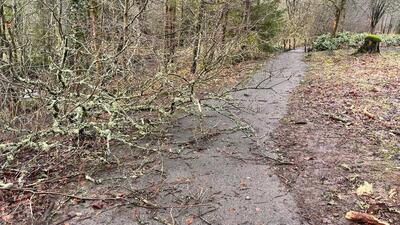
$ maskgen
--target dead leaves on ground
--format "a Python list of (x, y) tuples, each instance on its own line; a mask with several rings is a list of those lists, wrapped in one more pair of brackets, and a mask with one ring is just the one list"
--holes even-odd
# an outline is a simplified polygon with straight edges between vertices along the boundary
[[(383, 53), (385, 57), (379, 56), (366, 56), (354, 57), (345, 51), (339, 51), (330, 56), (323, 53), (313, 53), (309, 59), (309, 73), (295, 97), (295, 109), (299, 112), (292, 112), (296, 118), (306, 114), (307, 120), (311, 121), (310, 125), (302, 127), (298, 126), (292, 129), (305, 134), (294, 134), (307, 143), (315, 143), (316, 139), (322, 142), (322, 146), (336, 141), (324, 140), (325, 137), (338, 140), (336, 145), (330, 147), (324, 156), (318, 156), (329, 166), (340, 165), (341, 170), (337, 171), (330, 170), (331, 176), (345, 177), (346, 181), (342, 183), (332, 181), (332, 189), (336, 191), (338, 195), (346, 195), (345, 199), (339, 199), (335, 201), (329, 201), (327, 205), (330, 210), (341, 210), (340, 216), (346, 214), (342, 210), (346, 208), (360, 211), (369, 215), (384, 219), (390, 223), (397, 221), (400, 216), (399, 210), (400, 198), (395, 187), (400, 185), (400, 175), (395, 157), (400, 154), (400, 135), (396, 134), (400, 129), (400, 55), (397, 51)], [(302, 147), (314, 155), (320, 153), (324, 148), (312, 150), (312, 144)], [(306, 162), (307, 166), (318, 170), (318, 166)], [(308, 158), (304, 153), (297, 158)], [(347, 216), (356, 216), (361, 214), (354, 213)], [(305, 135), (312, 136), (304, 139)], [(329, 162), (331, 158), (335, 162)]]

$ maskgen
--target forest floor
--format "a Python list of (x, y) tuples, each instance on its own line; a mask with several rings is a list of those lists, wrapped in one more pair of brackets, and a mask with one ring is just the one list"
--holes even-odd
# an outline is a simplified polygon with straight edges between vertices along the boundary
[(282, 121), (274, 135), (275, 147), (294, 164), (276, 167), (276, 171), (289, 188), (301, 210), (302, 217), (312, 224), (347, 224), (344, 218), (345, 213), (351, 210), (368, 213), (395, 225), (400, 224), (400, 86), (400, 49), (385, 49), (381, 55), (372, 55), (352, 56), (350, 49), (328, 53), (313, 53), (306, 56), (309, 69), (304, 81), (291, 97), (288, 115)]

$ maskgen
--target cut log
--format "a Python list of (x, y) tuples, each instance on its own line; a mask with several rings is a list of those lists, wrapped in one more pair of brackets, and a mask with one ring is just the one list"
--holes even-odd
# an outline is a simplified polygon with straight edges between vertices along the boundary
[(357, 212), (353, 211), (350, 211), (346, 213), (345, 218), (351, 221), (360, 223), (364, 223), (370, 225), (390, 225), (388, 222), (382, 221), (371, 215), (366, 213)]

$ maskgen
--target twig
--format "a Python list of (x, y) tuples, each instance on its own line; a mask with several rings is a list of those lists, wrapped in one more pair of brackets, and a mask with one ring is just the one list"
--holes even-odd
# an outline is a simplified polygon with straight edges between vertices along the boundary
[(122, 198), (107, 198), (91, 197), (79, 196), (68, 194), (55, 192), (45, 191), (35, 191), (30, 189), (26, 189), (20, 188), (19, 189), (15, 188), (5, 188), (1, 190), (5, 190), (22, 192), (27, 192), (32, 194), (43, 195), (53, 195), (66, 197), (83, 200), (92, 201), (99, 201), (97, 200), (106, 201), (125, 200), (127, 199)]
[(68, 215), (68, 217), (54, 224), (55, 225), (59, 225), (63, 224), (68, 221), (76, 217), (78, 215)]
[(156, 221), (165, 225), (173, 225), (166, 220), (167, 219), (163, 219), (155, 216), (152, 218)]

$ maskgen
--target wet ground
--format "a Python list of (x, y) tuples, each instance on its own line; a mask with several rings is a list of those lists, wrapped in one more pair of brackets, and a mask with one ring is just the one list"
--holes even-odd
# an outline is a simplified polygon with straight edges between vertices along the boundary
[[(94, 184), (86, 188), (92, 192), (101, 192), (114, 186), (115, 194), (128, 191), (132, 195), (139, 194), (138, 190), (152, 189), (152, 192), (147, 194), (149, 200), (140, 197), (140, 201), (146, 203), (146, 207), (137, 207), (127, 204), (110, 206), (96, 205), (88, 202), (71, 206), (69, 215), (73, 217), (68, 224), (179, 224), (248, 225), (295, 225), (304, 224), (299, 214), (299, 210), (293, 197), (287, 190), (272, 168), (276, 164), (290, 163), (280, 157), (279, 153), (267, 147), (272, 140), (270, 135), (279, 124), (280, 119), (286, 114), (288, 98), (303, 76), (306, 67), (302, 51), (292, 51), (280, 55), (273, 59), (250, 80), (245, 86), (236, 88), (228, 99), (205, 102), (203, 117), (185, 117), (178, 120), (170, 130), (171, 135), (169, 145), (165, 146), (170, 154), (160, 154), (154, 172), (138, 179), (138, 168), (129, 168), (128, 164), (116, 171), (99, 175), (94, 179), (103, 178), (102, 185)], [(121, 153), (127, 155), (131, 153)]]

